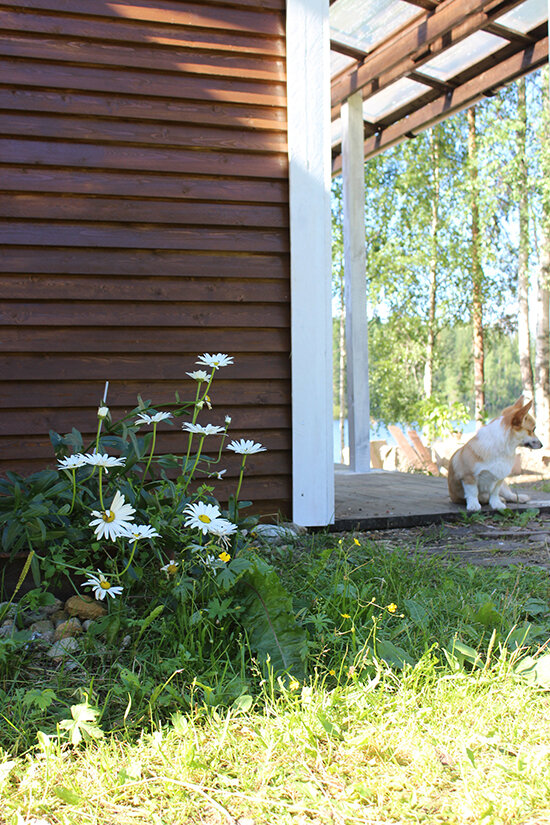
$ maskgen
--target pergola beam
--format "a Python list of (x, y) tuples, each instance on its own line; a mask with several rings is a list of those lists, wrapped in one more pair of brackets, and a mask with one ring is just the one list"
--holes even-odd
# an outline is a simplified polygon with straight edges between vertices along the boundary
[[(471, 105), (488, 93), (538, 68), (548, 62), (548, 37), (546, 37), (518, 52), (509, 58), (459, 86), (450, 93), (442, 95), (432, 102), (414, 112), (406, 118), (395, 123), (380, 131), (375, 135), (366, 139), (364, 143), (364, 154), (365, 160), (398, 143), (407, 137), (413, 136), (451, 115)], [(333, 160), (333, 174), (339, 172), (342, 167), (341, 154)]]
[(414, 20), (410, 25), (385, 41), (368, 55), (362, 62), (344, 70), (332, 82), (332, 120), (338, 116), (341, 104), (349, 95), (361, 90), (364, 99), (372, 95), (413, 71), (440, 53), (493, 22), (494, 18), (519, 4), (523, 0), (447, 0), (431, 12), (427, 11)]

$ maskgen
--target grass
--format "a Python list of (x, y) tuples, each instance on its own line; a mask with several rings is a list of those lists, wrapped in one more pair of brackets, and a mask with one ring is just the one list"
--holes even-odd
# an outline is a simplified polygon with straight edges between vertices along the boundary
[[(547, 574), (534, 569), (465, 567), (423, 556), (422, 546), (391, 548), (361, 536), (318, 534), (304, 537), (294, 544), (262, 550), (292, 595), (296, 620), (308, 631), (309, 676), (303, 682), (274, 680), (249, 654), (245, 638), (240, 640), (239, 655), (223, 659), (228, 621), (214, 618), (197, 629), (195, 641), (187, 634), (170, 646), (161, 619), (147, 624), (136, 647), (88, 650), (75, 670), (47, 668), (27, 654), (0, 667), (3, 724), (0, 763), (0, 823), (30, 825), (34, 817), (49, 823), (105, 825), (256, 822), (277, 825), (314, 823), (458, 823), (538, 825), (550, 821), (550, 720), (544, 650), (550, 635), (550, 595)], [(518, 671), (518, 662), (528, 654), (534, 656), (529, 680)]]

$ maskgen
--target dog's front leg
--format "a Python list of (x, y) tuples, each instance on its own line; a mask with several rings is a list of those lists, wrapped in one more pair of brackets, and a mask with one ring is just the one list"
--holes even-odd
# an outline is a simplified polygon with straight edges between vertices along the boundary
[(478, 498), (478, 488), (476, 483), (467, 483), (463, 481), (463, 487), (467, 510), (471, 512), (481, 510), (481, 505)]
[(502, 482), (498, 481), (493, 488), (488, 501), (490, 508), (498, 510), (506, 509), (506, 505), (500, 495), (501, 491)]

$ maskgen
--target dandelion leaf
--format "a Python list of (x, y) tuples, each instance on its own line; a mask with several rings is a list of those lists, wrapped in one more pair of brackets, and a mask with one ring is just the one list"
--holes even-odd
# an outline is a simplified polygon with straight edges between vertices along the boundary
[(239, 587), (245, 609), (242, 616), (243, 625), (246, 629), (251, 649), (264, 665), (269, 661), (275, 677), (283, 673), (288, 673), (298, 680), (305, 676), (305, 666), (307, 650), (307, 637), (305, 632), (295, 621), (291, 596), (281, 583), (275, 570), (263, 560), (254, 558), (250, 569), (241, 580)]

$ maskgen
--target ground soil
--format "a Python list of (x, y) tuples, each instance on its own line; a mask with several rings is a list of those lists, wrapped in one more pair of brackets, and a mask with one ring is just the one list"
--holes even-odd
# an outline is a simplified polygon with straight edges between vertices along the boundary
[(500, 514), (485, 513), (479, 516), (465, 516), (463, 521), (446, 522), (416, 527), (371, 531), (360, 534), (366, 539), (375, 540), (388, 548), (408, 548), (411, 553), (444, 558), (462, 563), (488, 567), (517, 566), (534, 566), (550, 570), (550, 513), (534, 511), (508, 512)]

